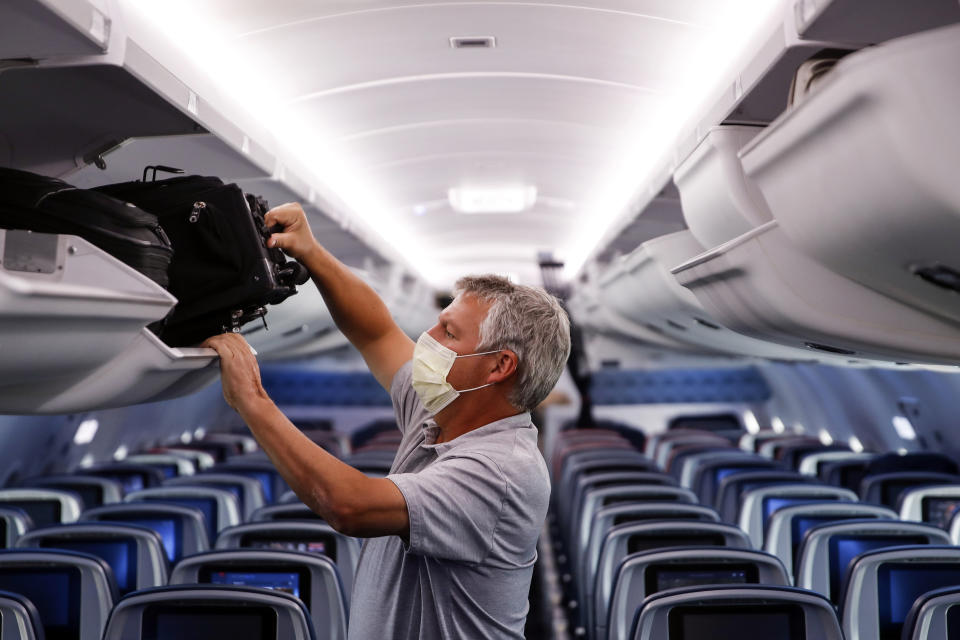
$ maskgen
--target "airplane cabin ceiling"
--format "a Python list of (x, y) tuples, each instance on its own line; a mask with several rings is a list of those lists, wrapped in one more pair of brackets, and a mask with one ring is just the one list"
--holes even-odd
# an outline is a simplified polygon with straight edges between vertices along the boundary
[[(654, 163), (668, 153), (697, 108), (732, 71), (751, 34), (782, 5), (781, 0), (633, 0), (421, 2), (397, 0), (167, 0), (162, 3), (132, 2), (179, 46), (197, 51), (197, 61), (247, 101), (279, 141), (316, 173), (329, 202), (339, 202), (408, 256), (411, 266), (434, 285), (445, 286), (467, 271), (507, 272), (525, 281), (539, 281), (536, 258), (544, 250), (581, 264), (610, 224), (632, 214), (629, 202), (647, 187)], [(462, 214), (452, 208), (447, 194), (451, 188), (493, 189), (535, 186), (536, 202), (522, 213)], [(450, 37), (495, 37), (494, 48), (452, 48)]]

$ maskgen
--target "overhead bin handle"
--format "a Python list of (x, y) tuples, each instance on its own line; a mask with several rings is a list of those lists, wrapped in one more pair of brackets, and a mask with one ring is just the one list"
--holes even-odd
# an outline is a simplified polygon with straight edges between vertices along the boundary
[(161, 165), (149, 165), (145, 167), (142, 176), (142, 182), (147, 182), (148, 173), (151, 173), (151, 181), (156, 181), (156, 176), (158, 171), (175, 174), (181, 174), (185, 173), (183, 169)]

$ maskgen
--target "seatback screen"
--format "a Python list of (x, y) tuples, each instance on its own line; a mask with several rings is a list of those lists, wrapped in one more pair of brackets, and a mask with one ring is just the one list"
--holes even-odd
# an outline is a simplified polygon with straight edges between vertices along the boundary
[(759, 582), (759, 572), (756, 565), (750, 564), (716, 563), (690, 564), (676, 564), (653, 565), (648, 568), (645, 574), (646, 592), (648, 596), (654, 593), (668, 589), (692, 586), (724, 584), (755, 584)]
[(101, 486), (90, 484), (81, 484), (66, 483), (62, 484), (44, 484), (46, 486), (72, 492), (76, 494), (81, 498), (84, 508), (91, 508), (101, 506), (103, 501), (103, 492)]
[(893, 508), (898, 506), (898, 499), (903, 492), (909, 489), (934, 484), (929, 480), (917, 480), (890, 481), (883, 484), (881, 491), (881, 499), (884, 504)]
[(947, 640), (955, 640), (960, 638), (960, 606), (950, 606), (947, 612)]
[(211, 640), (211, 638), (228, 638), (232, 640), (274, 640), (277, 636), (277, 614), (273, 609), (266, 607), (179, 606), (152, 606), (143, 611), (141, 634), (143, 640)]
[(331, 536), (320, 534), (305, 533), (301, 535), (291, 534), (256, 533), (244, 535), (241, 539), (240, 547), (307, 552), (324, 555), (336, 561), (337, 553), (335, 539)]
[(640, 535), (629, 536), (627, 550), (630, 554), (638, 552), (670, 547), (697, 546), (724, 546), (725, 540), (722, 534), (703, 534), (699, 535), (656, 535), (652, 536)]
[(273, 492), (273, 476), (269, 471), (242, 470), (228, 469), (227, 472), (255, 479), (259, 481), (263, 489), (264, 498), (267, 503), (271, 503), (274, 499)]
[(0, 506), (18, 508), (24, 511), (32, 520), (35, 528), (45, 527), (61, 523), (61, 505), (60, 500), (17, 500), (3, 501)]
[(632, 513), (622, 514), (614, 517), (613, 524), (615, 526), (621, 524), (650, 520), (660, 520), (664, 519), (675, 520), (701, 520), (701, 514), (697, 513), (681, 513), (659, 512), (653, 513)]
[(178, 560), (182, 554), (182, 524), (177, 517), (157, 517), (117, 514), (111, 514), (107, 516), (101, 516), (102, 520), (121, 522), (144, 527), (154, 530), (160, 535), (166, 555), (171, 562)]
[(856, 515), (830, 515), (828, 516), (797, 516), (791, 519), (792, 549), (793, 560), (795, 568), (799, 566), (799, 554), (801, 545), (806, 534), (809, 530), (817, 526), (846, 520), (859, 519), (870, 516)]
[(323, 518), (305, 506), (297, 510), (281, 511), (274, 512), (272, 515), (272, 520), (316, 520), (323, 521)]
[(141, 473), (132, 471), (126, 472), (119, 471), (115, 472), (97, 472), (95, 475), (121, 483), (124, 492), (127, 493), (144, 489), (145, 485), (144, 477)]
[(742, 640), (746, 637), (767, 640), (805, 640), (805, 623), (802, 608), (798, 606), (784, 605), (767, 605), (761, 606), (739, 605), (725, 605), (721, 606), (681, 606), (670, 610), (668, 618), (670, 640)]
[(948, 528), (954, 514), (960, 507), (960, 497), (926, 497), (922, 499), (922, 519), (926, 522), (932, 523), (942, 528)]
[(280, 568), (268, 565), (254, 566), (206, 565), (200, 569), (198, 576), (199, 582), (204, 583), (258, 587), (281, 591), (296, 596), (309, 605), (310, 597), (310, 573), (306, 567), (290, 567)]
[(782, 497), (774, 496), (765, 497), (762, 504), (763, 518), (764, 526), (773, 514), (773, 513), (782, 508), (792, 506), (834, 501), (837, 499), (832, 496), (802, 495), (786, 496)]
[(899, 640), (907, 613), (917, 597), (927, 592), (944, 587), (953, 586), (960, 586), (960, 564), (950, 563), (924, 563), (886, 563), (878, 569), (877, 577), (878, 581), (879, 640)]
[(136, 589), (137, 557), (137, 545), (134, 540), (117, 538), (111, 539), (99, 539), (68, 538), (64, 539), (42, 539), (40, 546), (46, 548), (53, 548), (69, 550), (92, 554), (104, 560), (110, 567), (116, 580), (119, 591), (123, 595)]
[(653, 493), (648, 494), (624, 493), (625, 494), (607, 496), (602, 499), (602, 506), (608, 506), (613, 504), (634, 502), (638, 503), (651, 502), (681, 502), (676, 493)]
[(834, 536), (830, 538), (829, 548), (830, 598), (836, 604), (840, 604), (841, 593), (844, 578), (851, 562), (858, 556), (869, 551), (889, 547), (905, 545), (928, 544), (928, 539), (924, 536), (868, 535), (852, 535), (848, 536)]
[(218, 522), (217, 515), (217, 502), (215, 498), (196, 498), (174, 497), (151, 497), (144, 500), (148, 502), (158, 502), (193, 508), (201, 511), (203, 515), (204, 523), (208, 538), (211, 545), (215, 542), (217, 535), (217, 526)]
[(1, 566), (0, 571), (0, 590), (14, 592), (31, 600), (36, 607), (42, 623), (47, 640), (75, 640), (79, 637), (81, 602), (80, 586), (81, 582), (79, 569), (71, 568), (34, 568), (10, 566)]

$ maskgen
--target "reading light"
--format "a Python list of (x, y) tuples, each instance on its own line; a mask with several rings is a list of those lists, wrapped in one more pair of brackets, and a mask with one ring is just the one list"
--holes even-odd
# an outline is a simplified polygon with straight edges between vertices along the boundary
[(121, 444), (115, 451), (113, 455), (113, 459), (120, 461), (125, 459), (128, 455), (129, 451), (127, 446)]
[(864, 447), (860, 440), (855, 436), (850, 437), (848, 442), (851, 450), (857, 453), (860, 453), (864, 451)]
[(916, 440), (916, 433), (909, 419), (903, 416), (897, 415), (892, 418), (892, 423), (898, 435), (905, 440)]
[(73, 439), (75, 444), (80, 445), (88, 444), (92, 442), (98, 430), (99, 424), (97, 420), (90, 418), (92, 419), (83, 420), (79, 425)]
[(760, 425), (755, 415), (752, 411), (748, 410), (743, 413), (743, 421), (746, 431), (751, 434), (757, 434), (760, 430)]
[(821, 429), (819, 433), (819, 438), (822, 444), (826, 446), (832, 445), (834, 442), (834, 440), (830, 433), (825, 429)]
[(514, 187), (484, 188), (457, 187), (448, 189), (448, 197), (451, 207), (457, 212), (467, 214), (487, 214), (518, 213), (529, 209), (536, 202), (537, 190), (535, 186), (518, 186)]
[(784, 423), (781, 418), (777, 417), (773, 417), (771, 420), (771, 425), (774, 432), (779, 433), (783, 433), (786, 431), (786, 427)]

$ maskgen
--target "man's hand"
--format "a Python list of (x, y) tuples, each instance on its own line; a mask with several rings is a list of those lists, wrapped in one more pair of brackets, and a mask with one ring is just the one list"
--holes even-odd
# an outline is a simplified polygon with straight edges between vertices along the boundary
[(244, 409), (258, 401), (270, 399), (262, 386), (258, 364), (252, 348), (240, 334), (227, 333), (209, 338), (201, 346), (214, 349), (220, 357), (220, 363), (223, 394), (226, 401), (233, 409), (242, 414)]
[(283, 232), (272, 234), (267, 243), (268, 247), (279, 247), (292, 258), (302, 262), (307, 255), (316, 247), (317, 243), (310, 229), (305, 212), (299, 203), (287, 203), (274, 208), (265, 214), (265, 223), (268, 228), (277, 225), (283, 225)]

